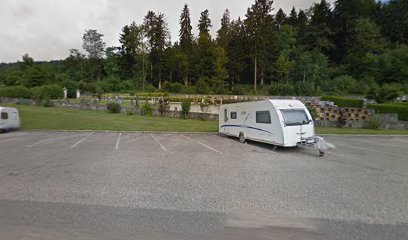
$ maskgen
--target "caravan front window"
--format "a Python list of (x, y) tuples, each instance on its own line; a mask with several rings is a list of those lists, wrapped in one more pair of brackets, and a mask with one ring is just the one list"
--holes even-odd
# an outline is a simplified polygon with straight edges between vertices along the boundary
[(307, 115), (304, 109), (286, 109), (284, 110), (280, 110), (282, 114), (286, 125), (290, 126), (297, 125), (302, 125), (309, 124), (310, 122), (310, 120)]

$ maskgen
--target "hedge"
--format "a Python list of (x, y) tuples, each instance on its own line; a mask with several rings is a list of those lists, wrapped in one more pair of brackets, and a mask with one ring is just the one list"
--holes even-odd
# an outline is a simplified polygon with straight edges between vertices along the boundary
[(350, 98), (335, 96), (324, 96), (320, 99), (323, 101), (332, 101), (336, 105), (339, 107), (348, 107), (359, 108), (363, 108), (364, 102), (363, 100), (358, 99)]
[(385, 104), (370, 104), (369, 103), (368, 108), (373, 109), (378, 113), (397, 113), (400, 121), (408, 121), (408, 106), (404, 105), (406, 104), (391, 103), (387, 103)]
[(22, 86), (12, 86), (8, 87), (4, 87), (0, 88), (0, 97), (19, 98), (30, 99), (32, 96), (32, 92), (29, 88)]
[(42, 86), (31, 88), (33, 97), (35, 99), (43, 100), (44, 99), (59, 99), (63, 98), (63, 88), (57, 85), (46, 85)]

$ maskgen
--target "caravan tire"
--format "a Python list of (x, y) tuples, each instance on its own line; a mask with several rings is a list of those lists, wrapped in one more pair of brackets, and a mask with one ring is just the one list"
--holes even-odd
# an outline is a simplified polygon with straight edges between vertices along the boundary
[(246, 141), (245, 137), (243, 133), (240, 133), (239, 137), (239, 141), (242, 143), (245, 143)]

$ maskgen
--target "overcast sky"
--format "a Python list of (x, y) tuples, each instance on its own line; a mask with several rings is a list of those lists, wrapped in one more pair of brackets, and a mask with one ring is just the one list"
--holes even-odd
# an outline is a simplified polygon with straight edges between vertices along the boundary
[[(68, 50), (72, 48), (81, 49), (83, 32), (87, 29), (96, 29), (104, 35), (104, 40), (108, 46), (118, 46), (119, 34), (123, 26), (132, 22), (141, 23), (148, 10), (162, 12), (166, 15), (173, 42), (178, 40), (179, 16), (185, 2), (189, 5), (194, 30), (197, 34), (197, 27), (200, 12), (208, 8), (213, 25), (212, 33), (214, 34), (220, 25), (219, 21), (226, 7), (230, 10), (233, 19), (244, 16), (247, 9), (255, 0), (201, 0), (197, 1), (189, 0), (68, 0), (0, 0), (0, 62), (9, 62), (20, 60), (23, 54), (28, 53), (36, 60), (48, 60), (63, 59), (68, 56)], [(288, 13), (293, 5), (298, 9), (308, 8), (315, 0), (274, 0), (275, 11), (282, 7)]]

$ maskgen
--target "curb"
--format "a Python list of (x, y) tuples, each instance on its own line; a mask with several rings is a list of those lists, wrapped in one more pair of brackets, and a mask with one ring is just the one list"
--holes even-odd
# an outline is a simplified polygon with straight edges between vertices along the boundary
[(22, 132), (71, 132), (92, 132), (99, 133), (97, 132), (104, 133), (136, 133), (163, 134), (199, 134), (214, 135), (218, 135), (218, 132), (180, 132), (160, 131), (129, 131), (109, 130), (62, 130), (44, 129), (31, 129), (27, 130), (22, 130)]

